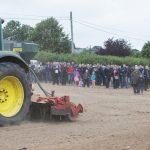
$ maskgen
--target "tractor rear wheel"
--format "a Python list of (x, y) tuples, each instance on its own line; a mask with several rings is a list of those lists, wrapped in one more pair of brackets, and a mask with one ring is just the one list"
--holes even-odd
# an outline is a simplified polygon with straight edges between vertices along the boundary
[(29, 110), (31, 97), (31, 90), (29, 84), (29, 82), (27, 76), (28, 76), (24, 69), (19, 66), (19, 65), (12, 63), (7, 62), (4, 62), (0, 63), (0, 123), (1, 125), (8, 124), (14, 124), (19, 122), (24, 119)]

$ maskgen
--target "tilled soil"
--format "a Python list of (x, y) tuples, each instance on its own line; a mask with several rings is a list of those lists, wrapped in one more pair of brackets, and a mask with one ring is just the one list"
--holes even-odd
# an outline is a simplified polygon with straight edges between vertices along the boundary
[[(104, 87), (90, 88), (82, 88), (70, 86), (53, 86), (49, 84), (42, 84), (48, 90), (55, 90), (57, 96), (69, 95), (72, 101), (77, 104), (80, 103), (84, 106), (84, 113), (79, 116), (75, 122), (56, 122), (52, 121), (48, 122), (35, 122), (27, 120), (18, 125), (14, 125), (10, 126), (0, 127), (0, 150), (16, 150), (23, 149), (32, 150), (150, 150), (150, 91), (144, 93), (144, 95), (135, 95), (132, 93), (132, 89), (105, 89)], [(41, 93), (37, 86), (35, 92)]]

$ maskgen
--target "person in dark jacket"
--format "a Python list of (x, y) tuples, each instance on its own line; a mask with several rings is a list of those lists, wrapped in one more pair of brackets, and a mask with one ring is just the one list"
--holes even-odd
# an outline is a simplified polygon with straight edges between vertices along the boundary
[(105, 81), (106, 88), (109, 88), (110, 84), (111, 76), (111, 71), (109, 66), (106, 66), (105, 70), (104, 68)]
[(46, 84), (48, 82), (50, 82), (51, 78), (50, 68), (51, 70), (50, 65), (50, 63), (49, 62), (45, 64), (44, 69), (44, 76)]
[(120, 71), (120, 80), (121, 88), (122, 88), (126, 87), (127, 89), (127, 70), (126, 65), (122, 65), (124, 66), (121, 66)]
[(150, 75), (149, 67), (147, 65), (143, 71), (144, 71), (143, 75), (144, 73), (144, 81), (145, 85), (144, 83), (145, 92), (149, 87), (149, 83)]
[(119, 87), (119, 72), (117, 68), (116, 67), (113, 71), (113, 85), (114, 89), (120, 88)]
[(68, 76), (67, 72), (67, 68), (65, 64), (62, 64), (61, 69), (61, 83), (62, 85), (66, 85), (67, 81), (67, 74)]
[(90, 73), (88, 69), (86, 69), (83, 75), (83, 84), (84, 88), (85, 86), (89, 87), (90, 83)]
[(60, 75), (59, 67), (60, 66), (57, 65), (53, 66), (53, 85), (57, 84), (58, 86), (59, 84), (59, 73)]
[(99, 77), (99, 83), (100, 87), (102, 85), (104, 85), (103, 78), (104, 78), (102, 65), (100, 65), (98, 69)]
[(138, 80), (138, 87), (139, 93), (143, 94), (144, 88), (144, 77), (141, 75), (143, 74), (141, 74)]
[(135, 70), (131, 73), (131, 85), (132, 83), (133, 90), (135, 94), (138, 93), (139, 93), (139, 87), (138, 82), (139, 84), (138, 80), (139, 82), (139, 78), (141, 74), (139, 70), (139, 68), (136, 64), (135, 66)]

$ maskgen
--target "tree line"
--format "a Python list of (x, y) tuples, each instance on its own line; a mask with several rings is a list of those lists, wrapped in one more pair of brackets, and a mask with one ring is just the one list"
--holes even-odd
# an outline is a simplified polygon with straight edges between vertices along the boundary
[(63, 28), (56, 19), (52, 17), (44, 20), (39, 23), (36, 24), (34, 28), (28, 25), (22, 24), (18, 21), (12, 20), (8, 22), (4, 28), (4, 38), (6, 39), (18, 41), (32, 41), (38, 44), (39, 44), (39, 46), (40, 50), (53, 52), (60, 53), (70, 53), (71, 51), (71, 44), (70, 40), (68, 36), (63, 30)]
[(145, 43), (141, 51), (140, 51), (136, 49), (132, 49), (131, 44), (125, 40), (123, 39), (117, 39), (109, 38), (108, 40), (104, 42), (104, 46), (103, 47), (99, 46), (94, 47), (94, 49), (96, 53), (96, 54), (101, 55), (108, 55), (124, 57), (127, 56), (139, 57), (150, 58), (150, 43), (149, 41)]
[[(55, 18), (52, 17), (47, 19), (43, 20), (35, 25), (35, 27), (31, 27), (30, 25), (21, 24), (19, 21), (12, 20), (8, 22), (4, 28), (4, 38), (7, 39), (18, 41), (32, 41), (38, 44), (39, 44), (39, 46), (40, 50), (55, 53), (71, 53), (71, 40), (70, 40), (68, 35), (65, 33), (63, 28)], [(118, 39), (110, 38), (104, 42), (104, 46), (95, 46), (92, 48), (98, 56), (99, 55), (103, 55), (122, 56), (128, 56), (141, 57), (150, 58), (150, 41), (147, 41), (144, 45), (141, 51), (132, 48), (131, 44), (126, 40), (124, 39)]]
[(78, 64), (102, 64), (106, 65), (111, 64), (121, 65), (125, 64), (130, 66), (139, 65), (144, 65), (142, 66), (150, 65), (150, 59), (141, 58), (127, 57), (129, 56), (125, 57), (110, 56), (98, 55), (97, 55), (93, 53), (81, 52), (83, 53), (77, 54), (59, 54), (47, 52), (41, 51), (35, 57), (35, 59), (40, 61), (41, 62), (52, 62), (56, 61), (61, 62), (74, 62)]

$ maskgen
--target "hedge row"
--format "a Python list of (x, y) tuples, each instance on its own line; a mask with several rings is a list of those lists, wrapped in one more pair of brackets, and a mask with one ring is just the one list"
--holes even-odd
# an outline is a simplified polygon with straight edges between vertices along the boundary
[(139, 65), (149, 65), (150, 67), (150, 59), (139, 58), (129, 57), (125, 57), (107, 56), (101, 56), (94, 54), (89, 53), (73, 54), (58, 54), (52, 53), (41, 51), (35, 56), (35, 60), (36, 59), (42, 62), (54, 61), (63, 62), (75, 62), (79, 64), (98, 64), (96, 63), (105, 64), (117, 64), (119, 65), (126, 64), (130, 66), (132, 66), (136, 64)]

